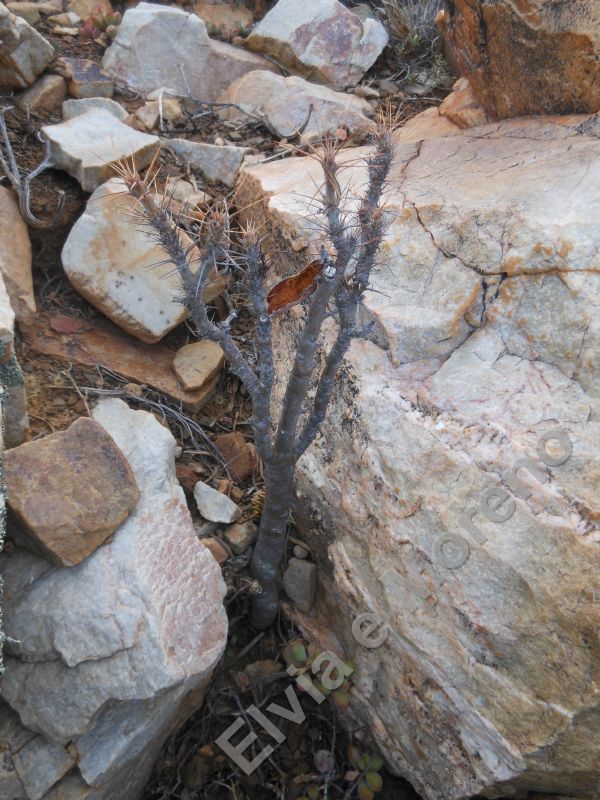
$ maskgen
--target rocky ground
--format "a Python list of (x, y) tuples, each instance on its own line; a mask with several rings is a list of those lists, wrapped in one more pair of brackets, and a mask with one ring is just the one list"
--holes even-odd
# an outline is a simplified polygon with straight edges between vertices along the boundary
[[(543, 1), (470, 0), (407, 2), (272, 2), (171, 4), (77, 0), (17, 0), (0, 6), (0, 107), (3, 121), (0, 202), (0, 352), (8, 516), (0, 569), (4, 577), (5, 673), (0, 684), (0, 800), (222, 800), (351, 800), (527, 796), (530, 800), (598, 798), (598, 480), (598, 168), (599, 26), (590, 7), (549, 9)], [(361, 161), (380, 112), (396, 119), (395, 153), (386, 199), (391, 222), (362, 312), (372, 321), (369, 338), (352, 343), (323, 433), (301, 460), (283, 584), (287, 600), (273, 630), (257, 635), (246, 622), (250, 596), (257, 587), (247, 572), (262, 506), (262, 476), (250, 433), (250, 400), (214, 343), (197, 341), (177, 296), (178, 282), (157, 244), (142, 227), (122, 178), (128, 167), (157, 172), (155, 189), (179, 220), (183, 241), (194, 238), (209, 206), (227, 201), (235, 224), (249, 221), (263, 229), (273, 283), (320, 253), (308, 201), (322, 177), (311, 153), (326, 130), (336, 131), (350, 189), (361, 184)], [(305, 672), (324, 648), (355, 662), (355, 672), (321, 704), (302, 694), (303, 723), (277, 719), (286, 740), (251, 775), (235, 765), (214, 742), (235, 719), (256, 730), (249, 707), (290, 706), (288, 667)], [(213, 320), (229, 320), (238, 348), (253, 357), (253, 325), (236, 268), (212, 275), (205, 294)], [(512, 480), (514, 519), (481, 518), (483, 490), (502, 492), (508, 469), (526, 454), (539, 487)], [(367, 608), (388, 622), (389, 638), (379, 651), (357, 646), (351, 620)], [(277, 375), (288, 367), (298, 308), (278, 323)], [(456, 544), (456, 519), (463, 520), (464, 569), (440, 562), (441, 540)], [(563, 461), (537, 445), (547, 435), (573, 448)], [(463, 512), (476, 502), (485, 534)], [(49, 166), (29, 185), (24, 176), (46, 158)], [(273, 741), (260, 730), (247, 755)]]

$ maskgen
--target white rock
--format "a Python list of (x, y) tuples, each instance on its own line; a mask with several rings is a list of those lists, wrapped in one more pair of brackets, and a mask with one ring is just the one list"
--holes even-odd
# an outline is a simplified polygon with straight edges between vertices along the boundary
[[(158, 751), (168, 734), (200, 700), (204, 688), (225, 646), (227, 622), (222, 602), (226, 590), (217, 564), (196, 538), (183, 492), (176, 479), (174, 464), (175, 440), (167, 430), (148, 412), (130, 410), (121, 400), (101, 400), (92, 416), (103, 425), (130, 462), (141, 492), (140, 502), (128, 519), (115, 533), (112, 541), (92, 554), (85, 562), (68, 570), (57, 568), (17, 547), (11, 555), (0, 555), (5, 582), (4, 628), (17, 642), (8, 642), (8, 658), (0, 692), (27, 728), (40, 732), (49, 741), (73, 757), (78, 764), (45, 798), (88, 797), (92, 800), (140, 799)], [(17, 770), (20, 762), (13, 754), (22, 752), (22, 733), (14, 724), (6, 734)], [(31, 782), (52, 776), (42, 763), (32, 765), (27, 777)]]
[(291, 70), (311, 80), (341, 86), (355, 85), (373, 64), (387, 43), (388, 35), (382, 24), (374, 19), (362, 19), (336, 0), (323, 0), (304, 2), (296, 0), (280, 0), (253, 29), (246, 41), (246, 47), (272, 57)]
[(54, 47), (24, 19), (14, 15), (0, 2), (0, 87), (24, 88), (33, 84), (36, 78), (54, 58)]
[(180, 291), (179, 279), (171, 265), (155, 266), (165, 260), (165, 252), (130, 215), (134, 212), (136, 203), (127, 193), (122, 179), (114, 178), (98, 188), (89, 199), (85, 211), (72, 228), (62, 252), (62, 262), (66, 273), (77, 290), (81, 294), (123, 329), (145, 342), (156, 342), (188, 316), (182, 304), (174, 300)]
[(165, 139), (162, 144), (174, 153), (176, 157), (192, 170), (199, 173), (209, 180), (217, 180), (227, 185), (232, 186), (236, 175), (247, 152), (247, 148), (230, 145), (217, 145), (190, 141), (183, 139)]
[(0, 272), (3, 278), (17, 321), (30, 321), (36, 313), (36, 306), (33, 290), (31, 249), (27, 225), (21, 215), (16, 201), (11, 191), (4, 187), (0, 187)]
[(194, 497), (201, 515), (206, 520), (219, 523), (232, 523), (236, 521), (242, 513), (240, 508), (231, 500), (225, 495), (200, 480), (194, 487)]
[(66, 95), (66, 82), (62, 76), (50, 74), (45, 74), (39, 80), (22, 95), (18, 102), (19, 106), (27, 111), (28, 113), (51, 112), (63, 101)]
[(29, 420), (27, 410), (27, 398), (22, 374), (14, 352), (15, 314), (1, 272), (0, 274), (0, 379), (2, 415), (2, 420), (4, 428), (4, 446), (8, 448), (14, 447), (22, 443), (26, 437), (29, 426)]
[(51, 142), (51, 154), (57, 167), (64, 170), (77, 179), (84, 190), (91, 192), (115, 174), (114, 165), (122, 160), (134, 158), (139, 170), (151, 163), (160, 143), (157, 137), (136, 131), (118, 120), (113, 113), (102, 108), (93, 108), (84, 113), (59, 124), (42, 127), (42, 132)]
[(3, 363), (10, 359), (14, 353), (14, 327), (15, 317), (8, 294), (5, 287), (4, 281), (0, 274), (0, 363)]
[(164, 86), (176, 96), (215, 101), (231, 82), (252, 69), (274, 69), (273, 65), (265, 59), (232, 46), (210, 39), (204, 22), (197, 16), (176, 8), (160, 6), (142, 2), (134, 8), (126, 11), (116, 37), (104, 55), (102, 66), (108, 73), (126, 84), (130, 89), (146, 94)]
[(48, 17), (49, 22), (61, 26), (73, 26), (78, 24), (81, 20), (79, 16), (73, 12), (68, 12), (62, 13), (56, 15), (52, 15)]
[(128, 116), (127, 110), (117, 102), (109, 98), (101, 97), (89, 97), (91, 98), (73, 99), (65, 100), (62, 104), (62, 112), (64, 120), (68, 120), (85, 113), (93, 109), (101, 109), (108, 112), (121, 121), (125, 120)]
[(334, 91), (326, 87), (310, 83), (302, 78), (293, 76), (287, 78), (257, 69), (234, 82), (219, 99), (219, 103), (231, 103), (238, 107), (225, 108), (219, 114), (225, 120), (248, 121), (248, 114), (265, 118), (278, 135), (285, 138), (291, 138), (300, 130), (303, 138), (311, 140), (321, 137), (327, 130), (334, 130), (343, 125), (355, 131), (372, 131), (376, 125), (368, 117), (373, 116), (373, 108), (367, 101), (352, 95)]
[(14, 447), (22, 443), (26, 437), (29, 426), (29, 420), (27, 410), (27, 398), (24, 385), (23, 377), (14, 352), (14, 330), (15, 316), (3, 281), (0, 275), (0, 386), (2, 390), (1, 404), (3, 411), (4, 435), (4, 445), (8, 448)]
[(193, 208), (199, 205), (207, 205), (210, 201), (210, 196), (204, 192), (196, 188), (195, 183), (193, 184), (187, 178), (168, 177), (165, 186), (165, 195), (172, 196), (174, 200)]
[[(386, 644), (373, 650), (355, 643), (353, 719), (368, 728), (393, 769), (406, 776), (426, 800), (518, 796), (522, 788), (591, 799), (600, 795), (600, 708), (596, 683), (600, 586), (600, 323), (600, 140), (575, 133), (576, 119), (548, 121), (536, 118), (496, 123), (397, 148), (388, 197), (391, 226), (361, 316), (376, 323), (370, 339), (353, 341), (321, 435), (300, 461), (297, 484), (300, 499), (293, 514), (300, 528), (310, 525), (313, 508), (322, 516), (319, 541), (327, 541), (332, 573), (322, 581), (314, 616), (297, 616), (309, 639), (325, 649), (353, 642), (352, 621), (358, 614), (371, 612), (390, 629)], [(260, 199), (245, 215), (274, 233), (264, 246), (282, 249), (282, 242), (317, 246), (319, 220), (308, 219), (304, 194), (312, 195), (323, 176), (306, 158), (243, 169), (239, 182), (239, 207)], [(572, 457), (549, 469), (544, 485), (523, 470), (518, 475), (532, 487), (528, 499), (514, 494), (507, 477), (522, 456), (541, 468), (539, 437), (560, 427), (573, 445)], [(289, 367), (298, 315), (289, 312), (280, 325), (279, 378)], [(485, 491), (506, 488), (503, 510), (515, 511), (504, 523), (493, 522), (480, 510)], [(355, 167), (343, 173), (352, 190), (364, 185), (364, 170)], [(312, 257), (306, 247), (288, 267), (290, 274)], [(343, 156), (351, 162), (369, 151), (357, 149)], [(474, 509), (471, 531), (461, 514)], [(462, 536), (452, 551), (449, 534)]]
[(50, 788), (54, 785), (76, 764), (64, 747), (41, 736), (37, 736), (12, 755), (14, 767), (25, 790), (26, 797), (31, 800), (40, 800)]

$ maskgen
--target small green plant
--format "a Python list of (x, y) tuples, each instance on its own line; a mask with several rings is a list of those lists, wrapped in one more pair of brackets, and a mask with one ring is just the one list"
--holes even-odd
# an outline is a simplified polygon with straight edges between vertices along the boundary
[(396, 76), (407, 91), (411, 92), (411, 85), (421, 85), (428, 90), (433, 90), (447, 86), (452, 78), (442, 51), (442, 38), (436, 24), (436, 17), (442, 7), (442, 0), (383, 0), (383, 6), (380, 12), (390, 36), (390, 46), (393, 53)]
[(373, 800), (377, 792), (381, 791), (383, 784), (382, 778), (380, 772), (384, 764), (383, 760), (380, 756), (371, 754), (367, 752), (361, 752), (352, 745), (348, 745), (348, 760), (355, 770), (360, 771), (358, 776), (355, 780), (355, 784), (358, 800)]
[[(350, 695), (351, 683), (348, 677), (337, 689), (330, 690), (323, 682), (323, 678), (326, 671), (327, 665), (313, 671), (313, 663), (320, 652), (315, 646), (311, 645), (307, 649), (302, 642), (291, 642), (284, 648), (283, 656), (288, 664), (292, 664), (302, 672), (311, 672), (315, 675), (314, 686), (324, 697), (330, 697), (337, 710), (345, 712), (350, 704)], [(333, 669), (329, 671), (329, 676), (332, 681), (337, 681), (340, 676), (337, 670)], [(354, 662), (344, 662), (354, 672), (356, 668)]]
[(245, 38), (249, 35), (250, 29), (245, 26), (238, 19), (230, 29), (223, 25), (218, 25), (210, 22), (207, 26), (209, 36), (220, 39), (223, 41), (228, 42), (232, 41), (235, 37)]
[(107, 43), (117, 35), (121, 21), (121, 14), (117, 11), (106, 12), (106, 9), (101, 5), (96, 8), (96, 12), (85, 19), (80, 29), (80, 33), (83, 38), (101, 42), (103, 40)]

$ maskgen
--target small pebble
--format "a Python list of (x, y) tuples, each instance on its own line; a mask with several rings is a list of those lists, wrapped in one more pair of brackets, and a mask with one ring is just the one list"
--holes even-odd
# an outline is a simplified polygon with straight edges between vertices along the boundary
[(294, 557), (301, 559), (304, 559), (308, 557), (308, 551), (306, 550), (302, 547), (298, 545), (295, 545), (293, 549), (293, 553)]

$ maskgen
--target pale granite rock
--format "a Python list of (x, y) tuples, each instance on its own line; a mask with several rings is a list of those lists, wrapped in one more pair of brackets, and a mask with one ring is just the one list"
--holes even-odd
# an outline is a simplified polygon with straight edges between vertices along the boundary
[(27, 21), (30, 25), (35, 26), (40, 22), (41, 18), (40, 12), (35, 2), (29, 2), (26, 0), (17, 0), (17, 2), (10, 2), (6, 3), (6, 6), (11, 13)]
[(30, 321), (36, 313), (36, 307), (33, 290), (31, 248), (27, 226), (21, 215), (15, 198), (12, 192), (6, 188), (0, 186), (0, 271), (16, 317), (20, 321)]
[(280, 0), (253, 29), (245, 43), (249, 49), (272, 57), (292, 71), (296, 72), (309, 80), (341, 86), (355, 85), (376, 60), (387, 43), (388, 35), (382, 24), (374, 19), (362, 19), (336, 0), (321, 0), (309, 2), (299, 2), (295, 0)]
[(4, 363), (10, 359), (14, 354), (14, 331), (15, 315), (3, 280), (0, 273), (0, 363)]
[(235, 80), (250, 70), (262, 69), (273, 70), (274, 66), (266, 59), (227, 44), (210, 39), (204, 22), (196, 15), (179, 9), (142, 2), (125, 13), (117, 35), (105, 54), (102, 63), (105, 70), (132, 90), (147, 94), (160, 87), (165, 87), (176, 96), (213, 101)]
[(125, 120), (128, 116), (128, 112), (117, 102), (109, 98), (103, 97), (89, 97), (91, 98), (71, 99), (65, 100), (62, 104), (63, 119), (66, 121), (85, 113), (93, 109), (101, 109), (106, 111), (114, 116), (121, 121)]
[(26, 20), (11, 13), (5, 5), (0, 2), (0, 40), (2, 44), (0, 51), (0, 87), (21, 89), (33, 84), (36, 78), (47, 66), (54, 57), (54, 49), (50, 43), (29, 24)]
[[(17, 772), (24, 762), (14, 755), (38, 740), (25, 737), (22, 727), (38, 732), (52, 745), (55, 767), (52, 773), (38, 760), (29, 765), (21, 783), (49, 780), (61, 771), (68, 755), (77, 765), (45, 795), (43, 799), (139, 800), (161, 745), (175, 726), (201, 702), (203, 691), (225, 646), (227, 622), (222, 602), (226, 590), (217, 563), (196, 538), (183, 492), (175, 477), (174, 459), (176, 443), (171, 433), (147, 412), (130, 410), (121, 400), (101, 400), (92, 414), (114, 440), (131, 465), (141, 493), (139, 504), (115, 533), (113, 539), (80, 564), (65, 571), (19, 548), (0, 555), (1, 568), (5, 577), (4, 618), (8, 641), (6, 664), (0, 694), (21, 719), (7, 730), (0, 721), (0, 745), (7, 743)], [(18, 736), (27, 743), (18, 746)]]
[(64, 170), (77, 179), (84, 190), (91, 192), (115, 174), (114, 165), (122, 160), (134, 158), (138, 169), (142, 169), (150, 163), (159, 146), (158, 137), (136, 131), (124, 124), (109, 111), (102, 108), (93, 108), (86, 112), (56, 125), (46, 126), (41, 130), (51, 143), (51, 155), (57, 167)]
[[(600, 657), (600, 324), (600, 140), (576, 133), (581, 118), (532, 118), (476, 127), (441, 138), (398, 144), (388, 194), (390, 228), (360, 316), (376, 324), (368, 340), (353, 341), (321, 435), (299, 463), (295, 516), (322, 574), (317, 603), (310, 616), (295, 615), (312, 642), (357, 662), (351, 711), (355, 723), (367, 726), (392, 769), (406, 776), (426, 800), (525, 796), (528, 790), (589, 799), (600, 796), (600, 697), (597, 686)], [(314, 256), (321, 220), (312, 221), (302, 198), (323, 180), (315, 163), (295, 159), (242, 169), (238, 202), (256, 222), (274, 233), (265, 246), (281, 250), (288, 242), (290, 254), (275, 261), (273, 278), (294, 272)], [(388, 626), (387, 642), (374, 651), (357, 643), (351, 629), (354, 617), (368, 611)], [(276, 365), (280, 378), (289, 367), (300, 310), (281, 317)], [(364, 185), (364, 171), (356, 166), (343, 172), (351, 193)], [(530, 469), (514, 471), (520, 458), (530, 458)], [(353, 162), (368, 151), (357, 149), (343, 156)]]
[(449, 120), (460, 128), (465, 129), (485, 124), (490, 122), (485, 110), (475, 97), (469, 82), (466, 78), (460, 78), (453, 86), (453, 90), (439, 106), (439, 114)]
[(198, 509), (205, 520), (221, 523), (232, 523), (236, 521), (242, 513), (240, 508), (231, 500), (227, 496), (213, 488), (204, 482), (199, 481), (194, 488), (194, 497), (196, 501)]
[(248, 120), (248, 114), (264, 118), (279, 136), (290, 138), (299, 132), (307, 140), (319, 139), (325, 132), (345, 126), (352, 131), (366, 132), (374, 130), (375, 124), (370, 118), (375, 113), (370, 103), (356, 96), (334, 91), (326, 87), (311, 83), (297, 76), (283, 77), (266, 71), (258, 70), (249, 73), (233, 83), (219, 99), (220, 103), (232, 103), (232, 107), (223, 109), (220, 113), (222, 119), (240, 121)]
[[(124, 330), (144, 342), (155, 343), (187, 317), (186, 309), (175, 299), (180, 291), (179, 280), (171, 265), (155, 266), (165, 261), (165, 252), (131, 217), (136, 201), (127, 195), (122, 179), (114, 178), (98, 188), (90, 198), (85, 211), (72, 228), (62, 252), (62, 262), (68, 277), (79, 292)], [(207, 287), (205, 298), (210, 299), (223, 290), (221, 284), (215, 284), (214, 291)]]
[(30, 87), (19, 100), (19, 105), (30, 113), (50, 112), (58, 108), (63, 101), (66, 95), (66, 85), (65, 80), (61, 75), (43, 75), (32, 87)]
[(218, 145), (175, 138), (163, 140), (163, 145), (173, 153), (189, 169), (200, 174), (209, 180), (217, 180), (228, 186), (232, 186), (236, 175), (248, 150), (247, 148), (230, 145)]
[(214, 380), (221, 370), (224, 362), (224, 352), (218, 344), (208, 340), (189, 343), (180, 348), (173, 362), (173, 370), (185, 389), (190, 390), (198, 389)]

